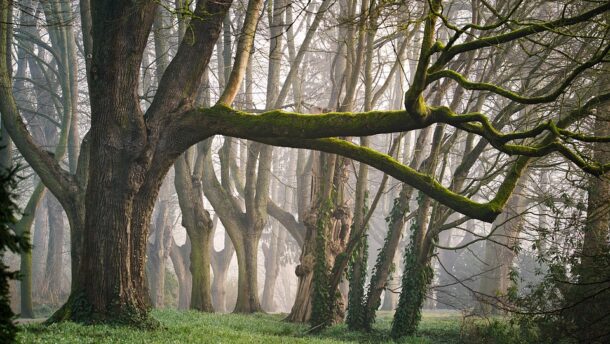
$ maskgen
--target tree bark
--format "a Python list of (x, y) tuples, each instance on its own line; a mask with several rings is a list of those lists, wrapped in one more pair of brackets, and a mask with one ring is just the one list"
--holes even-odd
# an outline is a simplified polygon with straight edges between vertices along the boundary
[(280, 267), (280, 260), (286, 239), (286, 230), (283, 229), (273, 225), (271, 235), (271, 239), (266, 250), (263, 251), (265, 256), (265, 276), (262, 303), (263, 309), (268, 312), (275, 312), (277, 308), (275, 300), (275, 289)]
[(235, 251), (230, 238), (225, 230), (224, 248), (220, 251), (214, 251), (212, 258), (212, 267), (214, 276), (212, 284), (212, 300), (214, 305), (214, 309), (218, 312), (228, 312), (226, 294), (226, 281), (231, 261)]
[(178, 301), (178, 309), (182, 310), (186, 310), (189, 308), (191, 295), (192, 281), (192, 276), (190, 272), (189, 256), (190, 250), (190, 242), (188, 238), (183, 246), (178, 246), (172, 238), (172, 244), (170, 250), (170, 257), (172, 261), (178, 282), (179, 286)]
[(48, 194), (47, 198), (49, 233), (49, 239), (46, 270), (45, 275), (45, 279), (43, 289), (49, 303), (53, 305), (57, 305), (64, 300), (64, 291), (62, 287), (62, 283), (64, 279), (63, 265), (64, 233), (65, 229), (64, 225), (63, 210), (56, 198), (52, 194)]

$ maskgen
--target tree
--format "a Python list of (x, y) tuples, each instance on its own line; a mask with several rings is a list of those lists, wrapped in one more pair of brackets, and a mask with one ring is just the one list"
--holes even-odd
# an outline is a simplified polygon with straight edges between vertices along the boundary
[[(75, 272), (70, 299), (53, 319), (148, 324), (148, 296), (144, 274), (145, 252), (153, 206), (164, 177), (177, 158), (191, 146), (215, 134), (243, 138), (269, 144), (314, 149), (345, 156), (373, 166), (418, 189), (427, 196), (462, 214), (485, 221), (493, 221), (502, 210), (531, 158), (558, 152), (590, 174), (601, 175), (609, 165), (587, 162), (560, 139), (592, 140), (589, 136), (568, 130), (570, 125), (586, 116), (589, 109), (610, 98), (609, 93), (592, 97), (562, 118), (523, 131), (499, 132), (483, 113), (458, 114), (449, 107), (427, 105), (424, 92), (441, 79), (451, 79), (468, 90), (489, 92), (526, 104), (546, 103), (556, 100), (583, 73), (604, 60), (610, 47), (604, 34), (591, 40), (600, 48), (578, 64), (552, 92), (541, 96), (520, 95), (499, 86), (469, 81), (446, 66), (457, 56), (480, 49), (486, 49), (574, 26), (581, 27), (610, 9), (610, 3), (593, 4), (581, 10), (567, 4), (565, 15), (553, 20), (524, 24), (515, 29), (501, 16), (497, 24), (508, 31), (495, 33), (492, 28), (470, 25), (460, 28), (448, 23), (441, 13), (441, 0), (430, 1), (417, 66), (410, 88), (405, 94), (404, 111), (333, 112), (313, 116), (272, 110), (256, 115), (230, 108), (244, 75), (256, 28), (256, 10), (247, 12), (230, 77), (216, 106), (201, 109), (194, 105), (204, 71), (207, 67), (231, 1), (198, 1), (189, 19), (188, 31), (162, 77), (150, 107), (144, 113), (138, 99), (140, 67), (158, 4), (154, 1), (109, 1), (81, 2), (81, 16), (87, 61), (87, 77), (91, 107), (91, 128), (84, 143), (78, 170), (68, 172), (36, 145), (24, 126), (11, 91), (12, 77), (8, 61), (11, 26), (9, 0), (1, 2), (0, 69), (0, 110), (7, 129), (22, 154), (63, 206), (71, 223)], [(430, 176), (403, 165), (385, 154), (332, 137), (363, 136), (425, 128), (436, 123), (441, 123), (481, 136), (500, 152), (520, 156), (503, 177), (495, 195), (488, 202), (478, 202), (445, 187)], [(439, 19), (455, 33), (444, 43), (436, 40), (435, 32)], [(460, 38), (464, 33), (475, 34), (473, 41), (461, 43)], [(529, 143), (529, 138), (541, 138), (539, 142)], [(256, 6), (258, 1), (249, 1), (249, 6)], [(396, 336), (404, 335), (404, 331), (395, 331)]]

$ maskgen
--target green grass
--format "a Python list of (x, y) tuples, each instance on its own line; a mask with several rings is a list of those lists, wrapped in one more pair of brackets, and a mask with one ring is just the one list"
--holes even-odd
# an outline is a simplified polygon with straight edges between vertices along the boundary
[[(161, 329), (147, 331), (130, 328), (100, 325), (86, 326), (70, 323), (55, 324), (50, 326), (39, 324), (22, 325), (17, 343), (226, 343), (386, 343), (391, 342), (388, 336), (391, 319), (391, 314), (383, 312), (379, 314), (375, 332), (368, 334), (348, 331), (344, 325), (335, 326), (316, 335), (308, 334), (306, 325), (301, 325), (284, 322), (282, 315), (257, 314), (253, 315), (219, 314), (208, 314), (196, 312), (183, 312), (167, 310), (153, 312), (154, 317), (162, 323)], [(455, 313), (425, 313), (417, 336), (407, 338), (401, 343), (460, 343), (460, 316)]]

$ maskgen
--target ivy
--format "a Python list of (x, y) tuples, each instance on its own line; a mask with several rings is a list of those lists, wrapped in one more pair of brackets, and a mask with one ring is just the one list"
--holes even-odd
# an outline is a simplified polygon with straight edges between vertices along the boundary
[[(392, 230), (401, 230), (401, 228), (396, 228), (395, 224), (401, 221), (409, 211), (409, 204), (408, 199), (403, 205), (402, 199), (402, 195), (394, 199), (392, 208), (389, 215), (385, 219), (388, 226), (388, 231), (384, 241), (384, 243), (377, 256), (376, 262), (372, 274), (371, 281), (369, 287), (369, 297), (370, 297), (372, 290), (382, 277), (381, 276), (382, 267), (388, 258), (389, 242), (392, 235)], [(376, 310), (379, 308), (381, 299), (377, 298), (374, 302), (373, 306), (369, 309), (365, 309), (364, 319), (362, 324), (363, 328), (369, 330), (371, 329), (376, 317)]]
[[(420, 248), (419, 242), (423, 236), (423, 231), (416, 217), (411, 226), (411, 239), (405, 251), (404, 260), (404, 271), (402, 277), (402, 286), (398, 304), (392, 324), (391, 335), (394, 339), (414, 334), (421, 319), (421, 309), (426, 296), (427, 289), (433, 278), (434, 272), (428, 259), (422, 262), (417, 258), (421, 256), (428, 256), (428, 252), (419, 252)], [(419, 192), (418, 202), (421, 206), (423, 198), (423, 194)]]
[[(364, 234), (368, 231), (368, 225), (360, 231), (356, 231), (352, 228), (352, 238), (349, 240), (358, 240), (353, 236), (362, 233), (363, 237), (359, 241), (350, 258), (348, 275), (349, 281), (348, 308), (348, 313), (346, 319), (347, 326), (351, 330), (356, 330), (366, 328), (364, 325), (366, 321), (366, 307), (365, 288), (368, 254), (368, 235)], [(368, 213), (367, 198), (368, 194), (365, 194), (365, 205), (362, 211), (363, 214)]]

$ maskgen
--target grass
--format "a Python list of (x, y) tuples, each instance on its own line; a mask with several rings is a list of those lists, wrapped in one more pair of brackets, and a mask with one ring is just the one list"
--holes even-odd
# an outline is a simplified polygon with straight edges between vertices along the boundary
[[(39, 324), (22, 325), (17, 343), (169, 343), (263, 343), (267, 344), (278, 343), (390, 343), (388, 334), (391, 321), (391, 314), (382, 312), (376, 325), (376, 331), (370, 334), (348, 331), (344, 325), (335, 326), (317, 335), (308, 334), (306, 325), (293, 324), (282, 321), (283, 315), (256, 314), (252, 315), (222, 314), (208, 314), (196, 312), (184, 312), (169, 310), (163, 310), (152, 313), (162, 324), (162, 329), (146, 331), (129, 328), (100, 325), (86, 326), (73, 323), (65, 323), (46, 326)], [(460, 343), (460, 316), (455, 313), (425, 313), (417, 336), (403, 339), (402, 343)]]

